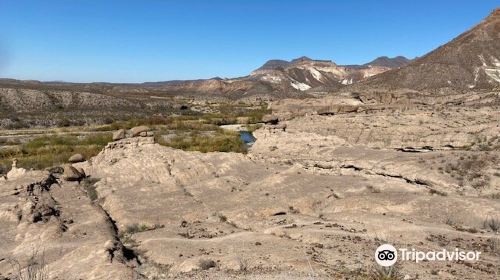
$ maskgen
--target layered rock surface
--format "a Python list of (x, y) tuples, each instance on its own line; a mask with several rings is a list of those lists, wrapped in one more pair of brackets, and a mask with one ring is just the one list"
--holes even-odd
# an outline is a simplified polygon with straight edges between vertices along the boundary
[[(0, 278), (17, 279), (19, 273), (16, 264), (23, 268), (31, 265), (32, 269), (38, 267), (32, 264), (47, 264), (38, 271), (45, 277), (39, 279), (130, 279), (135, 272), (127, 265), (128, 262), (108, 216), (98, 207), (93, 204), (87, 196), (81, 184), (67, 182), (63, 183), (55, 183), (47, 171), (28, 171), (22, 176), (13, 176), (5, 181), (0, 181), (0, 222), (2, 226), (0, 233)], [(27, 276), (26, 271), (21, 271), (21, 275)]]
[(254, 133), (257, 139), (248, 154), (187, 152), (154, 144), (153, 137), (133, 137), (112, 142), (98, 155), (85, 162), (74, 164), (90, 177), (81, 182), (62, 182), (46, 187), (49, 173), (34, 171), (16, 171), (1, 183), (1, 218), (6, 230), (2, 232), (0, 271), (2, 276), (13, 275), (8, 260), (19, 259), (25, 265), (32, 246), (43, 246), (50, 276), (59, 280), (69, 273), (84, 279), (116, 279), (133, 276), (142, 279), (306, 278), (314, 276), (320, 279), (369, 276), (377, 268), (372, 254), (381, 243), (427, 251), (457, 248), (482, 252), (480, 260), (473, 262), (400, 262), (399, 273), (409, 279), (496, 279), (499, 272), (498, 234), (484, 222), (498, 218), (500, 185), (499, 116), (494, 97), (488, 93), (474, 100), (460, 99), (472, 106), (415, 105), (405, 102), (371, 105), (364, 97), (356, 98), (351, 95), (303, 101), (281, 101), (273, 106), (273, 117), (280, 123), (266, 125)]

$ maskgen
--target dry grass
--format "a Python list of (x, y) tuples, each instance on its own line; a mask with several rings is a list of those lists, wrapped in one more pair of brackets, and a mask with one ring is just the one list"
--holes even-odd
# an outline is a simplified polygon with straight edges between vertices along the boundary
[(237, 152), (242, 153), (246, 152), (246, 148), (244, 142), (241, 140), (238, 132), (224, 131), (219, 129), (212, 135), (206, 135), (195, 132), (192, 132), (188, 135), (179, 135), (165, 141), (161, 136), (157, 137), (157, 142), (162, 145), (184, 150), (189, 151), (214, 152)]
[(485, 220), (483, 223), (483, 227), (486, 229), (490, 229), (495, 232), (498, 232), (500, 229), (500, 219), (491, 217), (486, 219)]
[(116, 121), (92, 130), (97, 131), (111, 131), (121, 129), (129, 129), (135, 126), (144, 125), (158, 127), (162, 129), (177, 130), (181, 130), (208, 131), (217, 129), (218, 125), (236, 124), (239, 117), (243, 117), (248, 118), (248, 124), (254, 124), (260, 122), (263, 116), (270, 113), (265, 104), (258, 108), (247, 107), (249, 105), (221, 104), (215, 109), (219, 112), (213, 113), (199, 113), (190, 111), (189, 114), (164, 116), (158, 115), (141, 118), (133, 118), (123, 121)]
[(455, 161), (447, 163), (444, 168), (444, 172), (450, 174), (450, 176), (458, 180), (460, 185), (469, 185), (477, 189), (479, 189), (489, 185), (491, 178), (485, 174), (485, 170), (492, 164), (493, 164), (498, 160), (496, 156), (489, 155), (485, 154), (477, 155), (479, 154), (472, 154), (467, 156), (462, 156)]
[(26, 266), (23, 267), (18, 260), (11, 260), (10, 263), (13, 269), (15, 277), (14, 279), (19, 280), (49, 280), (49, 272), (46, 265), (44, 252), (40, 253), (37, 249), (33, 249), (33, 251), (30, 257), (27, 262)]
[(373, 269), (369, 275), (368, 279), (373, 280), (402, 280), (403, 276), (400, 271), (399, 267), (396, 263), (395, 265), (388, 267), (384, 267), (378, 266)]
[(102, 134), (103, 133), (81, 137), (75, 136), (45, 136), (36, 138), (16, 147), (0, 149), (0, 172), (8, 170), (14, 158), (18, 158), (18, 167), (38, 169), (59, 165), (66, 162), (70, 156), (76, 153), (80, 153), (87, 158), (94, 156), (99, 153), (106, 144), (111, 141), (111, 134), (108, 133)]
[[(96, 127), (83, 126), (71, 128), (71, 130), (88, 131), (91, 135), (85, 137), (71, 136), (45, 136), (33, 139), (23, 144), (13, 140), (3, 140), (1, 144), (10, 146), (0, 149), (0, 174), (6, 173), (10, 168), (13, 159), (17, 158), (19, 167), (30, 169), (41, 169), (62, 164), (74, 153), (80, 153), (89, 158), (98, 154), (111, 139), (111, 132), (120, 129), (128, 129), (141, 125), (146, 125), (156, 129), (156, 141), (162, 145), (189, 151), (214, 152), (237, 152), (242, 153), (246, 152), (246, 147), (237, 132), (224, 131), (218, 127), (224, 124), (236, 124), (239, 117), (245, 117), (248, 121), (249, 130), (254, 130), (259, 126), (254, 123), (261, 121), (262, 117), (270, 112), (265, 104), (260, 107), (253, 107), (243, 104), (218, 104), (215, 113), (200, 113), (192, 111), (186, 111), (179, 115), (171, 115), (167, 116), (157, 115), (146, 117), (114, 121), (110, 119), (107, 125)], [(162, 136), (166, 134), (176, 134), (173, 138), (165, 141)], [(67, 123), (61, 122), (60, 126), (66, 127)]]

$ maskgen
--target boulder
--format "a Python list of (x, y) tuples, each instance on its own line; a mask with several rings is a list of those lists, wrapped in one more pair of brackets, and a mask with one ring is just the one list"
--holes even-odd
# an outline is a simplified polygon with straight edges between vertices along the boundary
[(246, 270), (246, 264), (240, 258), (236, 257), (225, 257), (227, 258), (222, 259), (220, 263), (220, 268), (224, 270), (231, 271), (241, 271)]
[(67, 165), (64, 165), (63, 179), (67, 181), (79, 181), (85, 177), (85, 175), (83, 174), (77, 169), (70, 164), (65, 164)]
[(13, 159), (12, 166), (11, 170), (6, 174), (6, 178), (9, 179), (14, 179), (23, 176), (26, 172), (27, 170), (23, 168), (18, 168), (17, 165), (17, 159)]
[(141, 134), (145, 136), (147, 136), (147, 131), (148, 133), (151, 129), (149, 127), (145, 126), (139, 126), (135, 127), (134, 126), (131, 130), (130, 128), (130, 132), (133, 138), (134, 137), (141, 136)]
[(279, 122), (279, 118), (277, 116), (268, 114), (269, 115), (264, 115), (262, 118), (262, 122), (266, 123), (267, 124), (277, 124)]
[(22, 168), (13, 167), (6, 175), (7, 179), (11, 180), (17, 178), (22, 177), (27, 171), (26, 169)]
[(175, 272), (180, 272), (185, 273), (189, 272), (207, 270), (211, 268), (216, 267), (217, 263), (214, 261), (210, 259), (200, 258), (191, 258), (184, 261), (178, 265), (173, 267), (172, 270)]
[(76, 163), (85, 161), (85, 157), (81, 154), (78, 153), (73, 155), (67, 160), (71, 163)]
[(116, 131), (113, 134), (112, 139), (113, 141), (117, 141), (125, 138), (125, 131), (124, 129), (120, 129)]

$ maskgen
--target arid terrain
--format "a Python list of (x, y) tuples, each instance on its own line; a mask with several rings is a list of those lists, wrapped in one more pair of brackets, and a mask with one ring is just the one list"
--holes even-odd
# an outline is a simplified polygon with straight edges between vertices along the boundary
[[(301, 58), (291, 61), (271, 60), (248, 76), (229, 80), (219, 79), (138, 84), (71, 84), (2, 80), (0, 88), (0, 167), (0, 252), (0, 279), (19, 279), (31, 271), (43, 279), (463, 279), (500, 279), (500, 9), (496, 9), (485, 20), (449, 43), (416, 60), (381, 58), (365, 65), (339, 66), (332, 62)], [(481, 251), (477, 261), (399, 261), (391, 268), (381, 268), (374, 260), (375, 249), (383, 243), (425, 251), (454, 250)], [(240, 130), (251, 132), (257, 141), (245, 141)]]

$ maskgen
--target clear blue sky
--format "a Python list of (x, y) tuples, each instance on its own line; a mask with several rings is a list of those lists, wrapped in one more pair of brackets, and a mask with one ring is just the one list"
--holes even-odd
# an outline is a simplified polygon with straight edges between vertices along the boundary
[(404, 55), (411, 58), (422, 55), (453, 38), (477, 23), (500, 4), (498, 0), (421, 0), (417, 1), (395, 0), (355, 0), (351, 1), (301, 0), (204, 0), (119, 0), (0, 0), (0, 77), (41, 80), (133, 82), (219, 77), (233, 77), (246, 75), (269, 59), (290, 59), (304, 55), (319, 59), (330, 59), (339, 64), (351, 64), (364, 63), (383, 55), (391, 56)]

